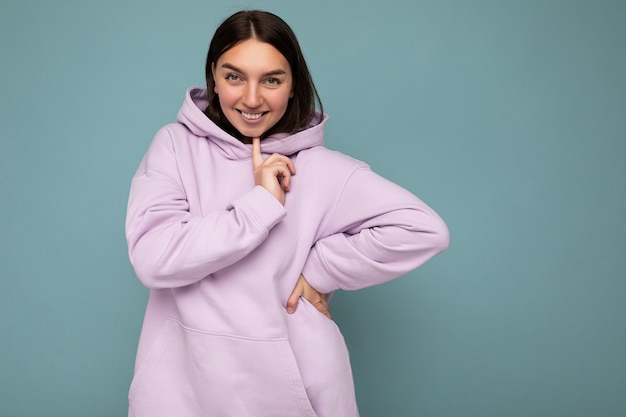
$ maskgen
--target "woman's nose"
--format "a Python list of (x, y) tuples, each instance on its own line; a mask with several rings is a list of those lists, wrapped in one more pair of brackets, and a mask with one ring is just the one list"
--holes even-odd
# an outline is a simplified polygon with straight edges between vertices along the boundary
[(259, 87), (257, 84), (248, 84), (245, 89), (242, 100), (244, 105), (251, 108), (255, 108), (260, 106), (263, 101)]

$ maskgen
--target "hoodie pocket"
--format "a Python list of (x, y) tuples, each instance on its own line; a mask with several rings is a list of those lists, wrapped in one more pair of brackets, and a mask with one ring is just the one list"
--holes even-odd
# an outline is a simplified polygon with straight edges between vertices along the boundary
[(135, 375), (129, 393), (130, 415), (137, 417), (179, 416), (192, 417), (285, 417), (317, 417), (307, 395), (289, 342), (285, 339), (252, 339), (205, 332), (187, 328), (177, 321), (170, 318), (166, 323)]

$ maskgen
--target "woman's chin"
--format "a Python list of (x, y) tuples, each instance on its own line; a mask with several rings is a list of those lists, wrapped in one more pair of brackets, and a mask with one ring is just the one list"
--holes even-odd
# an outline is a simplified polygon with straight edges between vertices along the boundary
[(261, 137), (267, 130), (268, 129), (260, 128), (243, 128), (236, 126), (235, 127), (242, 136), (250, 138)]

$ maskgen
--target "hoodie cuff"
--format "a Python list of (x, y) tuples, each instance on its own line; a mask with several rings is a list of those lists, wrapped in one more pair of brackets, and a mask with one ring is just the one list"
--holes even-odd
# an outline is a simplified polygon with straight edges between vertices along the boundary
[(322, 293), (327, 294), (339, 289), (335, 280), (328, 269), (326, 268), (321, 249), (317, 246), (313, 246), (303, 268), (302, 274), (310, 285), (318, 291)]
[(286, 217), (286, 209), (272, 194), (263, 187), (257, 185), (248, 193), (233, 202), (232, 206), (248, 216), (258, 224), (269, 232), (272, 228)]

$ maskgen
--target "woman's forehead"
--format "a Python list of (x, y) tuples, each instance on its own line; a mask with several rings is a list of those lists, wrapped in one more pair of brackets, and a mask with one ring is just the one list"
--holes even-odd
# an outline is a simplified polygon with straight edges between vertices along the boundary
[(241, 72), (268, 73), (290, 73), (290, 66), (286, 58), (271, 44), (253, 39), (248, 39), (237, 44), (223, 53), (217, 60), (217, 68), (224, 68), (236, 70)]

